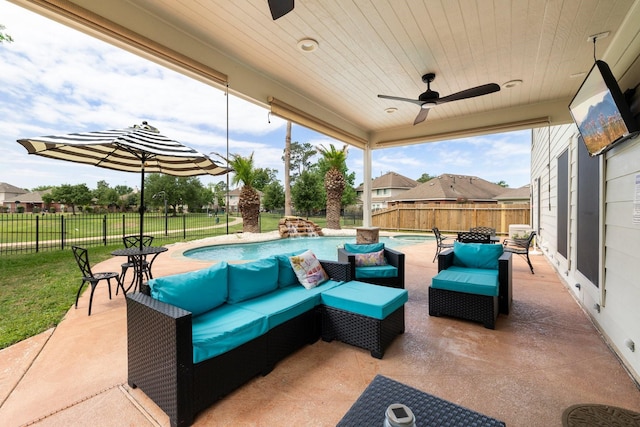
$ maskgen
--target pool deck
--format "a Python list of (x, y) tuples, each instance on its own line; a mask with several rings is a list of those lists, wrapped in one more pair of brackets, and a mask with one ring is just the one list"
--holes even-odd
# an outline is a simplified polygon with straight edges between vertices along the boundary
[[(531, 256), (536, 274), (532, 276), (524, 259), (514, 257), (514, 302), (512, 315), (498, 317), (495, 331), (478, 324), (450, 318), (428, 317), (427, 288), (431, 277), (437, 273), (437, 264), (431, 262), (436, 247), (435, 240), (403, 247), (406, 258), (408, 301), (406, 308), (406, 332), (394, 341), (382, 360), (372, 358), (367, 351), (338, 342), (319, 341), (300, 350), (278, 364), (269, 375), (256, 378), (198, 415), (194, 426), (258, 426), (293, 425), (335, 426), (376, 374), (382, 374), (442, 398), (504, 421), (509, 426), (561, 426), (562, 410), (579, 403), (601, 403), (640, 411), (640, 391), (543, 255)], [(138, 389), (128, 388), (127, 381), (125, 300), (121, 294), (109, 300), (105, 285), (97, 286), (91, 317), (87, 316), (88, 292), (83, 293), (77, 310), (72, 307), (57, 327), (0, 351), (0, 426), (167, 426), (169, 418)], [(182, 258), (182, 252), (197, 243), (171, 245), (168, 252), (160, 255), (153, 267), (156, 276), (190, 271), (212, 263)], [(96, 271), (119, 271), (121, 259), (113, 258), (97, 265)], [(229, 239), (242, 239), (234, 234)]]

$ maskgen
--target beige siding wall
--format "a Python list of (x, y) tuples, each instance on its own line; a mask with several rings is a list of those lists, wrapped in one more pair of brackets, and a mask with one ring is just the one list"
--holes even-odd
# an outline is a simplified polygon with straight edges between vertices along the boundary
[[(602, 263), (600, 288), (594, 287), (576, 268), (577, 192), (577, 129), (573, 124), (548, 128), (534, 129), (533, 136), (531, 175), (534, 184), (532, 209), (535, 227), (539, 232), (538, 245), (541, 252), (557, 270), (568, 288), (590, 316), (635, 378), (640, 382), (640, 351), (632, 352), (625, 346), (625, 340), (631, 339), (640, 350), (640, 234), (640, 224), (633, 224), (634, 197), (636, 193), (635, 180), (640, 173), (640, 138), (625, 142), (600, 157), (603, 178), (598, 189), (593, 189), (602, 193), (601, 228), (593, 231), (601, 235), (601, 247)], [(569, 167), (569, 183), (568, 254), (566, 259), (557, 252), (557, 158), (568, 149)], [(596, 308), (597, 303), (600, 307), (600, 312)]]

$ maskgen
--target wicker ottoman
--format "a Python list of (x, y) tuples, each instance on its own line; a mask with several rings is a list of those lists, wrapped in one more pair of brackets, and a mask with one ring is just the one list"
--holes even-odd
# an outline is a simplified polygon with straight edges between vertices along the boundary
[(370, 351), (373, 357), (381, 359), (386, 349), (397, 335), (404, 333), (405, 328), (404, 315), (404, 305), (408, 299), (408, 294), (406, 290), (376, 285), (355, 281), (351, 281), (322, 293), (322, 303), (323, 301), (321, 334), (324, 341), (331, 341), (335, 339)]

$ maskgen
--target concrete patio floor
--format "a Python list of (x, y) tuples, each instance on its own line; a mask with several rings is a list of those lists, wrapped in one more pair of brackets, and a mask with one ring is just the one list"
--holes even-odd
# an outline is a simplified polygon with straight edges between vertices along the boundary
[[(437, 264), (431, 262), (435, 251), (435, 241), (405, 246), (408, 298), (406, 309), (406, 332), (394, 341), (382, 360), (372, 358), (368, 352), (339, 342), (317, 342), (300, 350), (280, 363), (266, 377), (258, 377), (198, 415), (195, 426), (334, 426), (375, 376), (381, 374), (455, 403), (504, 421), (509, 426), (560, 426), (563, 409), (578, 403), (600, 403), (640, 411), (640, 391), (543, 256), (532, 256), (536, 275), (531, 275), (525, 260), (514, 256), (513, 311), (509, 316), (499, 316), (495, 330), (489, 330), (478, 324), (450, 318), (428, 317), (427, 286), (437, 271)], [(88, 291), (82, 296), (77, 310), (72, 307), (58, 327), (0, 351), (0, 426), (167, 426), (169, 418), (138, 389), (131, 389), (127, 384), (125, 299), (121, 294), (109, 301), (106, 287), (102, 282), (96, 290), (91, 317), (87, 315)], [(180, 255), (185, 245), (176, 243), (156, 260), (153, 273), (157, 276), (203, 268), (208, 262), (184, 260)], [(120, 259), (115, 258), (94, 266), (96, 271), (119, 271)]]

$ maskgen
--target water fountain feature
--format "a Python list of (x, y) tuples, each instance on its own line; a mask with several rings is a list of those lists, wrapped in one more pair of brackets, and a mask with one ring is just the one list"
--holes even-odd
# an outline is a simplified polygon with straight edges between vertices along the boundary
[(286, 216), (279, 221), (279, 232), (281, 237), (317, 237), (323, 235), (321, 228), (313, 222), (300, 217)]

